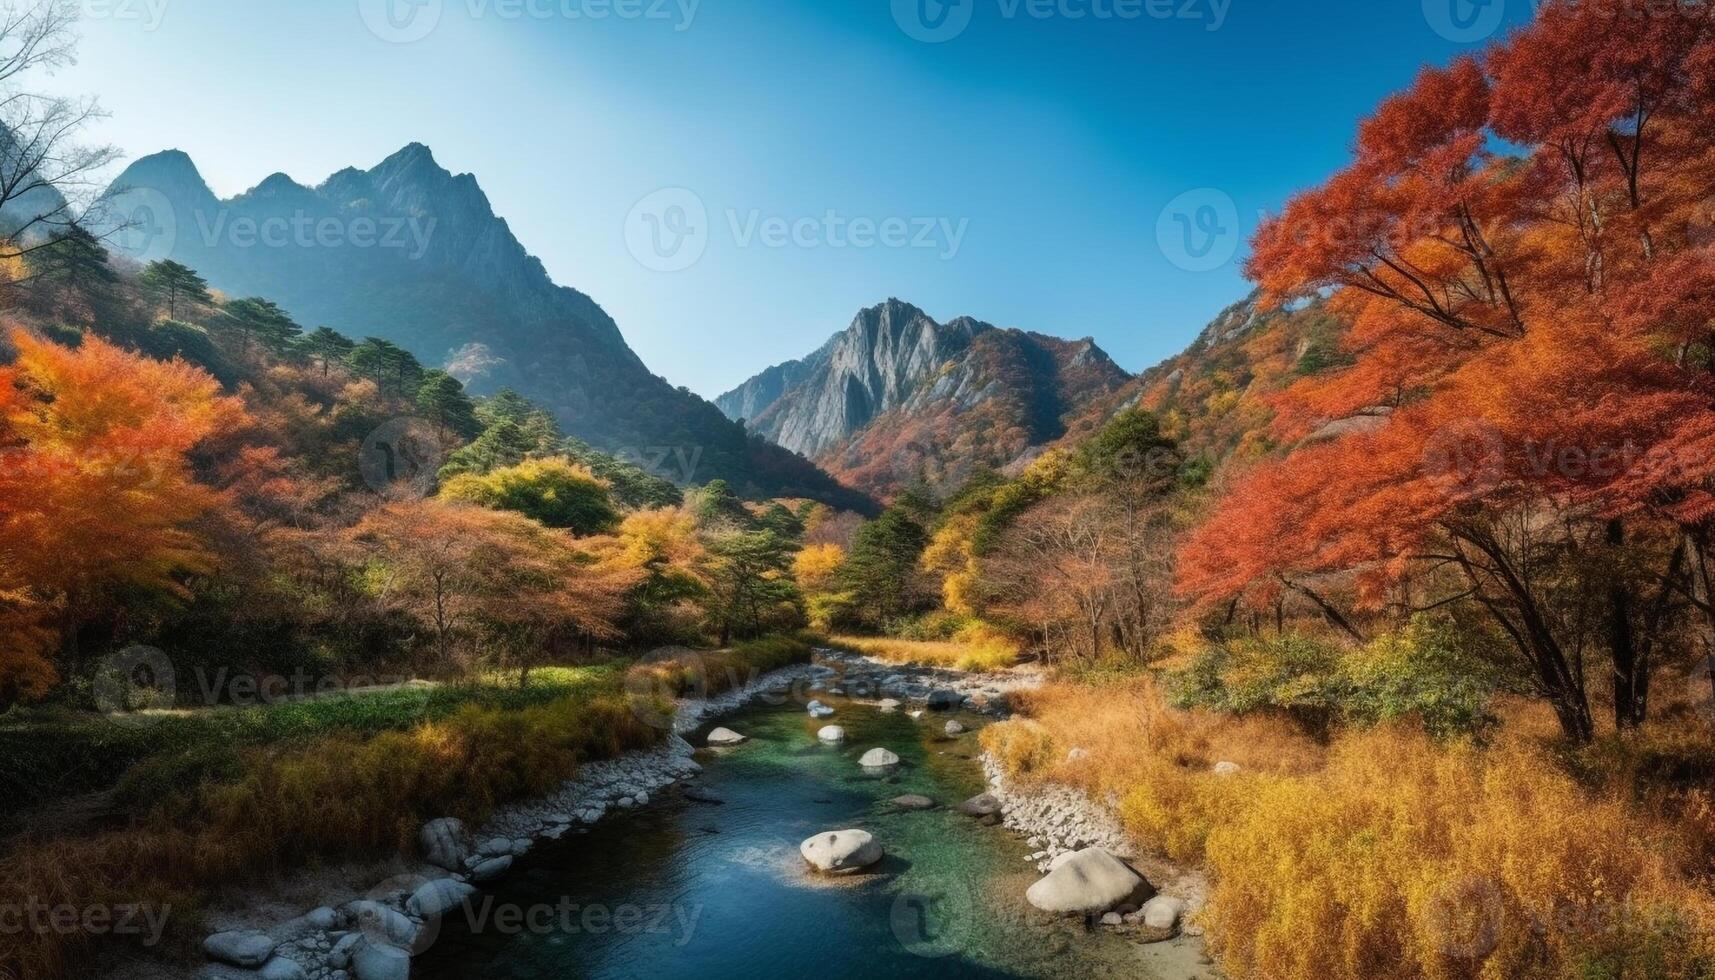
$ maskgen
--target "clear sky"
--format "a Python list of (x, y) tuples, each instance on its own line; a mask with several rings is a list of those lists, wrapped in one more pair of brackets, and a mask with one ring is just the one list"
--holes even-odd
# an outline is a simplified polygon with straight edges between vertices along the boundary
[(1443, 63), (1530, 14), (1528, 0), (1145, 0), (290, 0), (87, 0), (80, 64), (51, 79), (50, 88), (98, 95), (111, 114), (92, 134), (135, 157), (172, 146), (187, 151), (222, 197), (243, 191), (277, 170), (312, 185), (346, 165), (369, 167), (411, 140), (429, 144), (445, 168), (476, 173), (496, 208), (557, 281), (588, 292), (614, 316), (634, 348), (656, 372), (711, 397), (769, 364), (809, 352), (865, 306), (898, 295), (943, 320), (962, 314), (1066, 337), (1094, 336), (1125, 368), (1138, 371), (1182, 349), (1217, 311), (1248, 291), (1239, 267), (1257, 217), (1343, 164), (1357, 120), (1427, 62)]

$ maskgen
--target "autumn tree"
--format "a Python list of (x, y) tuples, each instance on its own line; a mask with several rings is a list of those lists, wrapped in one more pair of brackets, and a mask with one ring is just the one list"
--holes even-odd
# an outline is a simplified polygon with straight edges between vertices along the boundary
[(619, 523), (619, 515), (611, 499), (608, 486), (585, 468), (560, 458), (530, 460), (481, 475), (463, 474), (448, 480), (440, 493), (444, 499), (478, 504), (487, 507), (521, 513), (549, 527), (569, 530), (580, 536), (610, 531)]
[(243, 412), (236, 401), (222, 397), (216, 380), (181, 361), (161, 362), (131, 354), (92, 334), (72, 350), (14, 330), (10, 337), (17, 359), (0, 370), (0, 594), (0, 606), (23, 642), (0, 666), (0, 701), (42, 694), (55, 675), (49, 659), (57, 646), (74, 668), (80, 661), (80, 633), (115, 611), (122, 595), (184, 597), (184, 575), (210, 568), (215, 559), (195, 529), (196, 520), (222, 504), (218, 493), (197, 479), (191, 456), (211, 435), (237, 423)]
[(1425, 71), (1409, 90), (1388, 100), (1360, 129), (1353, 165), (1294, 201), (1258, 232), (1250, 270), (1271, 297), (1282, 299), (1332, 290), (1331, 308), (1353, 324), (1344, 341), (1351, 365), (1293, 387), (1280, 402), (1275, 438), (1297, 443), (1327, 422), (1380, 405), (1384, 423), (1305, 444), (1238, 479), (1181, 555), (1183, 589), (1207, 603), (1286, 590), (1309, 599), (1332, 621), (1358, 632), (1315, 583), (1348, 580), (1360, 606), (1406, 610), (1466, 602), (1483, 611), (1512, 642), (1525, 678), (1554, 709), (1568, 738), (1587, 742), (1594, 730), (1588, 691), (1590, 648), (1604, 649), (1620, 726), (1644, 718), (1654, 638), (1676, 595), (1715, 615), (1696, 579), (1713, 505), (1709, 448), (1715, 441), (1715, 395), (1706, 350), (1712, 315), (1707, 189), (1711, 166), (1708, 88), (1712, 46), (1708, 17), (1683, 5), (1640, 5), (1618, 18), (1593, 5), (1555, 2), (1488, 55)]

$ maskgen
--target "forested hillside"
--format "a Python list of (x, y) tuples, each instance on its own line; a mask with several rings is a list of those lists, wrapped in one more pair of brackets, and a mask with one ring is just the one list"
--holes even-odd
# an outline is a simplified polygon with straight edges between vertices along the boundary
[(92, 230), (135, 261), (170, 259), (196, 270), (214, 287), (235, 296), (266, 295), (305, 325), (327, 326), (354, 337), (376, 336), (397, 344), (430, 367), (449, 370), (479, 395), (513, 389), (547, 408), (566, 431), (604, 449), (645, 461), (695, 458), (694, 467), (663, 466), (660, 475), (686, 483), (725, 478), (746, 492), (817, 497), (845, 506), (863, 504), (811, 464), (747, 435), (704, 400), (651, 373), (625, 342), (618, 326), (589, 295), (552, 282), (540, 262), (521, 245), (470, 174), (454, 175), (438, 165), (427, 146), (411, 144), (367, 171), (347, 167), (312, 189), (278, 173), (230, 201), (216, 198), (188, 156), (172, 150), (135, 161), (109, 187)]

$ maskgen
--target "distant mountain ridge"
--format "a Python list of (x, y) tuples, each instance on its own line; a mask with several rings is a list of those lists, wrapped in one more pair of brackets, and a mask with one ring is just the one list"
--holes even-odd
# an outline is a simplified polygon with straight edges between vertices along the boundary
[(410, 144), (368, 171), (347, 167), (312, 189), (278, 173), (229, 201), (217, 198), (187, 155), (173, 150), (136, 160), (109, 188), (107, 212), (136, 226), (116, 236), (121, 251), (140, 261), (169, 258), (193, 267), (228, 296), (261, 295), (277, 301), (308, 329), (324, 324), (355, 337), (374, 335), (398, 342), (428, 364), (449, 367), (478, 394), (510, 387), (552, 410), (567, 431), (605, 450), (635, 453), (644, 458), (672, 451), (697, 456), (696, 483), (719, 477), (754, 495), (806, 496), (849, 506), (868, 505), (811, 463), (747, 433), (708, 402), (652, 373), (626, 343), (617, 324), (589, 295), (555, 283), (494, 212), (474, 176), (445, 171), (423, 144)]
[(850, 326), (808, 357), (772, 367), (715, 400), (731, 418), (747, 418), (751, 429), (780, 445), (814, 459), (853, 487), (887, 496), (920, 479), (951, 489), (980, 467), (1003, 468), (1029, 455), (1032, 449), (1068, 436), (1068, 422), (1082, 414), (1088, 405), (1121, 389), (1131, 378), (1089, 339), (1068, 341), (962, 317), (941, 325), (911, 303), (893, 299), (859, 312)]

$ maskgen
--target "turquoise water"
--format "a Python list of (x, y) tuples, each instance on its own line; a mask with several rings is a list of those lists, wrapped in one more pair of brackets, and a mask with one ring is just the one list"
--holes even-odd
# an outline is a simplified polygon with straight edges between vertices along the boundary
[[(707, 771), (695, 782), (725, 801), (722, 805), (693, 802), (670, 790), (645, 809), (613, 817), (588, 832), (541, 844), (474, 907), (448, 916), (433, 947), (417, 960), (413, 976), (425, 978), (700, 978), (1015, 977), (1162, 976), (1145, 961), (1146, 951), (1123, 939), (1035, 913), (1021, 899), (1035, 875), (1022, 842), (1000, 827), (985, 827), (953, 808), (983, 788), (974, 733), (950, 741), (941, 734), (947, 715), (907, 716), (824, 696), (839, 712), (826, 722), (811, 719), (795, 704), (749, 708), (719, 721), (752, 739), (740, 747), (698, 753)], [(818, 832), (856, 827), (870, 831), (885, 845), (888, 858), (869, 875), (830, 879), (807, 874), (797, 845)], [(862, 752), (880, 745), (900, 754), (904, 764), (886, 779), (866, 775), (856, 763)], [(907, 792), (926, 795), (941, 805), (930, 811), (904, 812), (888, 801)], [(820, 745), (815, 732), (830, 722), (846, 727), (848, 740), (840, 746)]]

